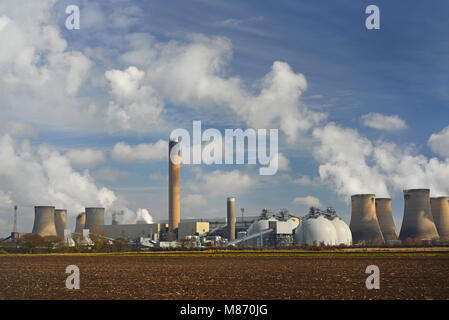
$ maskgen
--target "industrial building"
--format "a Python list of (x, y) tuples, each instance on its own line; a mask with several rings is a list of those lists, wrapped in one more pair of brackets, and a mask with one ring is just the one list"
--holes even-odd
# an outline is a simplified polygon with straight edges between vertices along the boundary
[(440, 239), (433, 219), (430, 201), (430, 189), (411, 189), (409, 190), (404, 190), (404, 214), (399, 239), (403, 241), (409, 238), (428, 239), (426, 240)]
[(126, 224), (118, 225), (120, 224), (108, 225), (103, 225), (98, 227), (98, 230), (106, 233), (108, 237), (113, 238), (111, 239), (124, 238), (130, 240), (134, 240), (141, 237), (145, 238), (149, 238), (156, 241), (159, 239), (160, 232), (164, 227), (164, 225), (157, 223), (151, 224)]
[(398, 239), (396, 228), (393, 220), (391, 198), (376, 198), (375, 203), (376, 213), (381, 231), (385, 241), (394, 241)]
[(440, 197), (436, 198), (431, 198), (431, 206), (432, 214), (434, 221), (436, 227), (441, 240), (445, 241), (449, 241), (449, 197)]
[(35, 217), (33, 226), (32, 233), (37, 234), (41, 236), (57, 236), (55, 224), (55, 207), (51, 206), (35, 206)]
[(61, 237), (64, 237), (64, 230), (67, 229), (66, 220), (67, 215), (67, 211), (64, 209), (56, 209), (54, 213), (55, 226), (57, 235)]
[(384, 239), (379, 224), (376, 213), (375, 200), (375, 194), (359, 194), (351, 196), (352, 206), (350, 225), (350, 229), (352, 233), (352, 238), (355, 243), (378, 244), (384, 244)]

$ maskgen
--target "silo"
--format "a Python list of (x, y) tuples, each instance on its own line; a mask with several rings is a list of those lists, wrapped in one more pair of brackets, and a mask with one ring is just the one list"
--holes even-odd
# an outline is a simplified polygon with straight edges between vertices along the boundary
[[(174, 139), (169, 141), (169, 227), (168, 240), (175, 240), (178, 227), (180, 220), (180, 160), (181, 162), (180, 153), (180, 147), (178, 139)], [(172, 158), (171, 155), (172, 150), (175, 147), (179, 148), (176, 153), (176, 148)]]
[(228, 240), (230, 241), (235, 240), (235, 198), (233, 197), (228, 197), (227, 200), (227, 215), (228, 235)]
[(54, 215), (55, 208), (52, 206), (35, 206), (35, 218), (32, 233), (37, 234), (41, 236), (55, 236), (57, 235), (56, 231)]
[(83, 229), (85, 228), (86, 219), (86, 215), (85, 212), (83, 212), (79, 214), (78, 215), (76, 218), (76, 222), (75, 233), (77, 233), (81, 234)]
[(404, 190), (404, 214), (399, 239), (402, 240), (409, 238), (430, 239), (439, 238), (431, 212), (430, 197), (430, 189), (411, 189), (409, 190)]
[(436, 198), (431, 198), (431, 207), (433, 219), (439, 235), (441, 240), (449, 240), (449, 197), (440, 197)]
[(384, 242), (384, 240), (376, 214), (375, 203), (375, 194), (359, 194), (351, 196), (352, 204), (352, 209), (350, 225), (350, 229), (352, 234), (352, 238), (355, 243), (362, 241), (369, 243)]
[(393, 240), (397, 240), (398, 238), (392, 214), (391, 198), (376, 198), (375, 201), (376, 209), (376, 213), (380, 228), (385, 241)]
[(97, 208), (93, 207), (95, 208), (86, 208), (85, 210), (86, 214), (86, 218), (85, 229), (90, 229), (90, 230), (94, 229), (98, 229), (98, 227), (104, 225), (104, 215), (105, 209), (103, 208)]
[(56, 209), (54, 212), (54, 216), (55, 222), (56, 232), (58, 236), (64, 237), (64, 230), (67, 229), (66, 220), (67, 214), (67, 210), (65, 209)]

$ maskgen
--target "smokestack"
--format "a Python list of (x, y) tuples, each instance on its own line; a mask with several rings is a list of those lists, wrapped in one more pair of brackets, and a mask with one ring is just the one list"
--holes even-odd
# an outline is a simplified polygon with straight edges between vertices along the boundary
[(409, 190), (404, 190), (404, 204), (405, 202), (403, 220), (399, 237), (400, 241), (409, 238), (430, 239), (439, 238), (438, 234), (431, 211), (430, 198), (429, 199), (430, 189), (411, 189)]
[[(176, 240), (176, 233), (180, 219), (180, 159), (180, 147), (178, 139), (174, 139), (169, 141), (169, 232), (168, 236), (169, 240)], [(174, 147), (179, 148), (177, 152), (174, 149), (173, 160), (171, 156), (170, 156)]]
[(441, 240), (449, 240), (449, 197), (440, 197), (436, 198), (430, 198), (431, 203), (431, 207), (433, 219), (439, 235)]
[(94, 229), (98, 229), (98, 227), (104, 225), (104, 215), (105, 209), (103, 208), (86, 208), (85, 210), (86, 214), (86, 218), (85, 229), (90, 229), (90, 230)]
[(85, 212), (83, 212), (79, 214), (78, 215), (76, 218), (76, 222), (75, 233), (77, 233), (81, 234), (83, 229), (85, 228), (86, 219), (86, 215)]
[(384, 242), (384, 240), (379, 224), (376, 213), (375, 202), (375, 194), (359, 194), (351, 196), (352, 204), (352, 209), (350, 225), (352, 236), (354, 242), (364, 241), (368, 243)]
[(56, 231), (54, 215), (55, 208), (52, 206), (35, 206), (35, 218), (32, 233), (37, 234), (41, 236), (55, 236), (57, 235)]
[(227, 215), (228, 235), (228, 240), (230, 241), (235, 240), (235, 198), (233, 197), (228, 197), (227, 200)]
[(397, 240), (398, 238), (392, 214), (392, 207), (391, 203), (392, 199), (390, 198), (376, 198), (375, 201), (376, 210), (376, 214), (379, 224), (381, 231), (385, 241), (392, 240)]
[(54, 211), (54, 218), (55, 222), (56, 232), (58, 236), (64, 237), (64, 230), (67, 229), (66, 223), (67, 211), (66, 209), (58, 209)]

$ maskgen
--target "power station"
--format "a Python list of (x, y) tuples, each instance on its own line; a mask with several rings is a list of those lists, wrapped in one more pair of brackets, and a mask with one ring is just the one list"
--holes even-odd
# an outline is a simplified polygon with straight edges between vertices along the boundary
[[(409, 239), (449, 241), (449, 197), (430, 198), (430, 189), (416, 189), (404, 190), (404, 215), (399, 237), (394, 222), (391, 198), (376, 198), (375, 194), (356, 194), (351, 196), (352, 207), (349, 227), (338, 215), (332, 207), (328, 207), (325, 211), (312, 207), (308, 213), (301, 218), (282, 209), (276, 214), (265, 208), (258, 216), (243, 216), (244, 208), (240, 208), (242, 217), (235, 217), (236, 198), (232, 196), (226, 197), (226, 211), (221, 217), (212, 219), (181, 219), (180, 169), (181, 163), (181, 145), (177, 138), (169, 141), (168, 196), (168, 220), (149, 224), (144, 221), (136, 221), (126, 224), (121, 224), (125, 216), (124, 211), (113, 211), (111, 225), (105, 225), (105, 207), (88, 207), (76, 216), (75, 232), (81, 240), (80, 244), (88, 246), (94, 244), (89, 235), (90, 230), (104, 232), (108, 241), (123, 237), (132, 243), (145, 247), (171, 248), (185, 245), (204, 246), (217, 246), (280, 247), (296, 245), (305, 246), (337, 246), (394, 244)], [(57, 209), (53, 206), (36, 206), (34, 224), (31, 232), (42, 236), (58, 236), (63, 238), (67, 246), (73, 246), (74, 242), (67, 227), (67, 219), (68, 213), (66, 209)]]

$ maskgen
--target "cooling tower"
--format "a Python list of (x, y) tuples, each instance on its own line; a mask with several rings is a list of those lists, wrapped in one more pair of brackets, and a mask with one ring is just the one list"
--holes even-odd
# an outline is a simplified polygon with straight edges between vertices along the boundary
[(57, 236), (54, 216), (55, 212), (55, 208), (51, 206), (35, 206), (35, 218), (32, 233), (37, 234), (41, 236)]
[(55, 222), (56, 232), (58, 236), (64, 237), (64, 230), (67, 229), (66, 220), (67, 215), (67, 211), (64, 209), (58, 209), (54, 211), (54, 218)]
[(449, 197), (440, 197), (436, 198), (431, 198), (431, 207), (433, 219), (439, 235), (441, 240), (449, 240)]
[(429, 195), (431, 191), (428, 189), (413, 189), (409, 190), (404, 190), (404, 214), (399, 239), (402, 240), (409, 238), (430, 239), (439, 238), (432, 215)]
[(398, 238), (392, 214), (391, 198), (376, 198), (375, 200), (376, 214), (379, 224), (381, 231), (385, 241), (393, 240), (397, 240)]
[(86, 208), (86, 218), (85, 229), (89, 229), (90, 230), (94, 229), (98, 229), (98, 227), (104, 225), (104, 215), (105, 209), (103, 208)]
[(384, 240), (376, 214), (375, 201), (375, 194), (359, 194), (351, 196), (352, 204), (352, 209), (350, 225), (350, 229), (352, 233), (352, 238), (355, 243), (362, 241), (367, 243), (384, 242)]
[(180, 158), (180, 149), (173, 157), (173, 162), (170, 156), (172, 149), (179, 144), (178, 140), (174, 139), (169, 141), (169, 229), (168, 240), (175, 240), (179, 222), (180, 222)]
[(230, 241), (235, 240), (235, 198), (233, 197), (228, 197), (227, 200), (227, 214), (228, 234), (228, 240)]
[(79, 214), (78, 215), (76, 218), (76, 222), (75, 233), (77, 233), (81, 234), (83, 229), (85, 228), (86, 216), (85, 212), (83, 212)]

